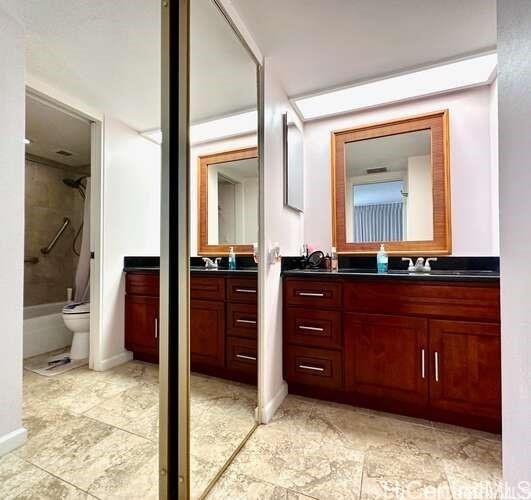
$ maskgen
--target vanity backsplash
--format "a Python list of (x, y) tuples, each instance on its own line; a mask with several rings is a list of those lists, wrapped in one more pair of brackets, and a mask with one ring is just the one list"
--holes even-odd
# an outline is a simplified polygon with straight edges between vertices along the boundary
[[(439, 256), (436, 262), (432, 263), (433, 269), (440, 270), (461, 270), (490, 271), (499, 272), (500, 266), (500, 261), (499, 257), (475, 257)], [(339, 268), (351, 268), (372, 270), (376, 270), (376, 256), (370, 255), (359, 256), (339, 255)], [(282, 257), (281, 266), (282, 271), (294, 270), (303, 268), (303, 260), (301, 256), (286, 256)], [(402, 261), (402, 256), (389, 256), (389, 269), (394, 270), (407, 269), (407, 263)], [(413, 262), (419, 257), (427, 257), (411, 255)]]

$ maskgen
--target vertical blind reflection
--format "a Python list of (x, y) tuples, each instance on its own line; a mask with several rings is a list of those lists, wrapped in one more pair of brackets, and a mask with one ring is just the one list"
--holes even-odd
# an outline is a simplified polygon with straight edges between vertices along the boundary
[(363, 205), (354, 207), (354, 240), (357, 242), (372, 242), (403, 241), (403, 202), (396, 202), (394, 203)]

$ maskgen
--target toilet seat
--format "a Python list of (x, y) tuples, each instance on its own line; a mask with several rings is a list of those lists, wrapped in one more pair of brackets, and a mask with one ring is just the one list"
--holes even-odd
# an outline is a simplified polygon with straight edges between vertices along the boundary
[(84, 303), (72, 303), (65, 305), (62, 312), (66, 315), (82, 315), (82, 314), (86, 315), (90, 314), (90, 305), (89, 301)]

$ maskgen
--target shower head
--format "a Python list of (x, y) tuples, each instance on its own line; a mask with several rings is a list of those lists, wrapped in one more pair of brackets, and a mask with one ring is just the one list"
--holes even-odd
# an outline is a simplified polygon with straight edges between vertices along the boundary
[(85, 178), (86, 177), (81, 177), (77, 179), (76, 180), (68, 178), (63, 178), (63, 183), (69, 187), (77, 189), (77, 188), (84, 187), (82, 183), (82, 182)]
[(86, 198), (85, 191), (86, 186), (82, 183), (86, 178), (87, 177), (83, 176), (75, 180), (69, 178), (65, 178), (64, 177), (63, 182), (65, 185), (74, 189), (77, 189), (83, 199), (85, 199)]

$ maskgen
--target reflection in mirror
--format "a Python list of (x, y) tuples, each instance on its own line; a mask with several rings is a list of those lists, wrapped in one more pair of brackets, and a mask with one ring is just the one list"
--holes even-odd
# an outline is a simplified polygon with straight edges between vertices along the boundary
[(284, 204), (302, 213), (304, 204), (303, 165), (304, 160), (303, 153), (303, 135), (301, 130), (294, 117), (289, 113), (284, 113), (283, 118), (284, 160)]
[(202, 252), (207, 252), (210, 248), (219, 248), (221, 253), (225, 247), (233, 246), (239, 250), (250, 250), (250, 245), (258, 241), (258, 166), (257, 149), (253, 147), (234, 151), (227, 151), (199, 157), (200, 176), (199, 181), (200, 218), (199, 223), (200, 238), (199, 247)]
[[(191, 251), (189, 328), (190, 344), (190, 499), (205, 498), (233, 455), (256, 425), (258, 320), (257, 303), (258, 290), (256, 268), (232, 271), (217, 268), (219, 256), (226, 255), (231, 245), (237, 253), (247, 250), (252, 253), (252, 244), (258, 240), (258, 185), (257, 122), (246, 129), (247, 136), (237, 136), (226, 124), (228, 120), (234, 125), (240, 115), (257, 115), (257, 65), (219, 9), (217, 3), (211, 0), (193, 0), (190, 4), (190, 108), (191, 134), (190, 165), (190, 236), (193, 241)], [(198, 255), (209, 255), (213, 269), (205, 270), (193, 266), (204, 264)], [(248, 256), (246, 266), (252, 266), (252, 259)], [(227, 266), (225, 258), (219, 267)]]
[(376, 242), (411, 241), (433, 240), (433, 222), (431, 142), (429, 129), (362, 140), (347, 143), (345, 147), (345, 159), (346, 177), (345, 195), (347, 242), (363, 243)]

